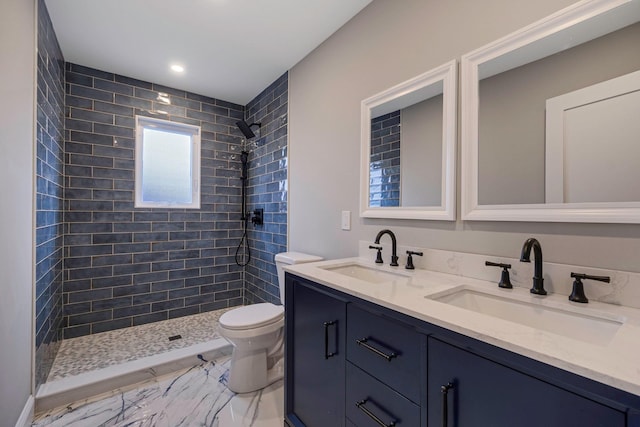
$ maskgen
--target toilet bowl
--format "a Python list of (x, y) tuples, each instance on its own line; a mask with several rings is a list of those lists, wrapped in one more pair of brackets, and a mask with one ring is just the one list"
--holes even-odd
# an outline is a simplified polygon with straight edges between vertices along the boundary
[[(228, 340), (233, 346), (233, 350), (229, 369), (228, 388), (237, 393), (243, 393), (252, 392), (263, 388), (283, 378), (284, 372), (284, 306), (270, 303), (260, 303), (232, 309), (220, 316), (218, 328), (220, 335)], [(275, 260), (277, 269), (280, 292), (280, 300), (284, 305), (284, 265), (321, 261), (321, 257), (295, 252), (276, 253)]]

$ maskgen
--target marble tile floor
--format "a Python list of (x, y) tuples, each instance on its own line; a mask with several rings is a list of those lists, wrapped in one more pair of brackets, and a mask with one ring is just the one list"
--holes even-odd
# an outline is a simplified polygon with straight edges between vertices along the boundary
[[(111, 331), (69, 339), (62, 341), (47, 380), (48, 382), (116, 365), (209, 341), (219, 337), (217, 330), (218, 320), (220, 316), (231, 308), (224, 309)], [(169, 337), (180, 335), (180, 339), (170, 341)]]
[(228, 372), (229, 356), (217, 360), (204, 362), (178, 372), (149, 380), (132, 388), (115, 390), (96, 398), (77, 402), (48, 411), (35, 419), (32, 426), (63, 427), (129, 426), (142, 427), (166, 427), (194, 426), (229, 427), (282, 427), (284, 417), (284, 401), (282, 380), (258, 392), (243, 394), (235, 394), (226, 387)]

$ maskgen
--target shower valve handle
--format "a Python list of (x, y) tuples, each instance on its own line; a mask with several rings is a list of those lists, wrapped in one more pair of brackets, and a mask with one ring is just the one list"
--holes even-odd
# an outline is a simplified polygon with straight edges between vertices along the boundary
[(251, 214), (250, 213), (251, 221), (254, 225), (263, 225), (264, 223), (264, 209), (262, 208), (257, 208)]

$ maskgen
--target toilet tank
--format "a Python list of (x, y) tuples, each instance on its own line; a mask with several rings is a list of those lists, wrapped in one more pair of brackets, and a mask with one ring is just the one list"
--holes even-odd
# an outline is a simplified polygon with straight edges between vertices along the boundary
[(320, 261), (324, 258), (318, 256), (297, 252), (283, 252), (275, 255), (275, 261), (277, 270), (280, 293), (280, 299), (282, 304), (284, 305), (285, 299), (284, 300), (285, 280), (284, 276), (285, 274), (283, 267), (286, 265), (291, 265), (311, 262)]

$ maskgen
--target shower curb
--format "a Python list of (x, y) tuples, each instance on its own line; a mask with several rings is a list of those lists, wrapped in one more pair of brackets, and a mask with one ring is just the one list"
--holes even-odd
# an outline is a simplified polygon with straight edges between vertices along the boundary
[(199, 356), (206, 360), (213, 360), (226, 355), (230, 355), (232, 350), (230, 343), (223, 338), (218, 338), (210, 341), (112, 366), (45, 383), (38, 388), (35, 400), (35, 410), (37, 414), (65, 405), (82, 400), (83, 401), (126, 387), (189, 367), (203, 363)]

